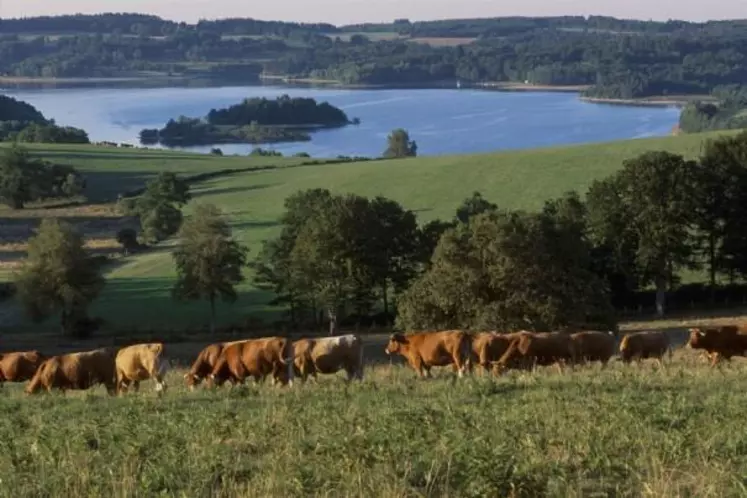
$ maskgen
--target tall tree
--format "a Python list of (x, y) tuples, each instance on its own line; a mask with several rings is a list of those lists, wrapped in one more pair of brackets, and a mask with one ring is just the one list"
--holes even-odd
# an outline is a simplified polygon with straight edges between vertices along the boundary
[(417, 145), (415, 141), (411, 140), (409, 134), (406, 130), (400, 128), (392, 131), (387, 138), (387, 148), (383, 155), (386, 158), (398, 158), (413, 157), (417, 156)]
[(499, 208), (497, 205), (483, 198), (480, 192), (476, 191), (470, 197), (465, 199), (457, 209), (456, 218), (460, 223), (467, 223), (471, 217), (487, 212), (495, 211)]
[(598, 238), (611, 247), (620, 249), (635, 247), (635, 273), (639, 274), (642, 284), (653, 283), (656, 289), (656, 305), (659, 316), (664, 314), (666, 293), (675, 280), (677, 270), (694, 267), (693, 254), (694, 247), (693, 232), (695, 220), (694, 211), (696, 164), (678, 155), (665, 152), (648, 152), (634, 159), (626, 161), (622, 170), (611, 178), (593, 186), (588, 197), (590, 215), (594, 220)]
[(695, 189), (695, 211), (696, 223), (700, 236), (700, 245), (703, 250), (708, 268), (711, 286), (715, 289), (717, 273), (725, 273), (733, 276), (735, 272), (747, 275), (747, 232), (744, 221), (747, 217), (747, 131), (736, 136), (726, 136), (707, 142), (697, 172), (697, 189)]
[(245, 265), (248, 249), (233, 239), (230, 227), (217, 207), (210, 204), (197, 205), (193, 214), (184, 224), (179, 233), (180, 243), (173, 255), (177, 267), (178, 277), (173, 290), (174, 298), (181, 300), (193, 300), (206, 299), (210, 302), (211, 318), (211, 331), (214, 331), (216, 312), (215, 305), (218, 298), (230, 303), (235, 302), (238, 296), (234, 287), (244, 280), (242, 269)]
[(16, 280), (19, 297), (28, 315), (35, 321), (40, 321), (58, 311), (61, 311), (61, 323), (63, 334), (75, 333), (75, 322), (86, 317), (86, 310), (89, 305), (99, 294), (105, 283), (98, 263), (85, 251), (83, 238), (69, 224), (51, 219), (44, 219), (41, 224), (37, 235), (30, 239), (28, 247), (28, 256)]

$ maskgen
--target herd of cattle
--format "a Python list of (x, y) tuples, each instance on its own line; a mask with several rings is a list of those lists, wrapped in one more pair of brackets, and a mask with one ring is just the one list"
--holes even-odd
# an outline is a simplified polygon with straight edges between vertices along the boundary
[[(402, 355), (420, 377), (431, 377), (431, 367), (450, 366), (459, 378), (477, 366), (497, 374), (509, 369), (532, 369), (537, 366), (557, 365), (560, 370), (565, 366), (598, 361), (605, 367), (618, 350), (620, 360), (626, 363), (651, 358), (661, 363), (666, 354), (671, 357), (673, 347), (667, 334), (659, 331), (627, 333), (616, 348), (617, 339), (612, 332), (586, 331), (573, 333), (559, 332), (536, 333), (524, 331), (506, 334), (490, 332), (440, 331), (391, 335), (385, 349), (386, 355)], [(192, 390), (203, 381), (210, 387), (226, 383), (240, 384), (250, 377), (258, 383), (270, 375), (273, 383), (291, 386), (295, 377), (305, 381), (308, 377), (345, 371), (348, 381), (363, 378), (363, 345), (359, 336), (352, 335), (294, 340), (282, 336), (211, 344), (202, 350), (184, 377), (187, 386)], [(163, 343), (150, 343), (117, 348), (104, 348), (83, 352), (48, 357), (37, 351), (16, 352), (0, 354), (0, 386), (5, 382), (28, 382), (25, 391), (29, 395), (43, 390), (83, 390), (102, 383), (110, 395), (125, 393), (131, 387), (137, 392), (141, 381), (154, 379), (156, 392), (163, 392), (168, 364)], [(705, 352), (714, 367), (722, 359), (730, 360), (734, 356), (747, 356), (747, 329), (733, 324), (714, 328), (691, 329), (687, 346)]]

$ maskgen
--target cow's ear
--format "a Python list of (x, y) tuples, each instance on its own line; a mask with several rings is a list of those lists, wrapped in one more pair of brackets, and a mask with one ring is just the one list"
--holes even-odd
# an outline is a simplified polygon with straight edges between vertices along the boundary
[(407, 343), (406, 342), (406, 339), (404, 335), (400, 334), (394, 334), (391, 336), (391, 340), (398, 343), (403, 344)]

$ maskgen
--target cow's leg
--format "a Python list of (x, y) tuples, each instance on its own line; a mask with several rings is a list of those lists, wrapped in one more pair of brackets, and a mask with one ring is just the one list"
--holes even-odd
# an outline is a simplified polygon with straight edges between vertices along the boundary
[(134, 382), (133, 380), (132, 386), (135, 393), (137, 393), (139, 392), (140, 382), (136, 380)]

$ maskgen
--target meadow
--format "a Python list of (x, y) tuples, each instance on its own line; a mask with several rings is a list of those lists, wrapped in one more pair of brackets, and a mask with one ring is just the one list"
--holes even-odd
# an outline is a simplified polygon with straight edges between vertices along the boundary
[[(315, 165), (302, 165), (304, 159), (294, 158), (212, 156), (165, 151), (84, 146), (33, 146), (32, 151), (47, 160), (74, 165), (87, 175), (89, 205), (0, 213), (3, 222), (0, 232), (28, 234), (42, 216), (59, 216), (78, 224), (95, 239), (90, 243), (108, 255), (118, 250), (114, 239), (117, 229), (132, 223), (113, 212), (110, 204), (119, 193), (139, 188), (160, 171), (171, 171), (187, 176), (231, 170), (240, 171), (193, 183), (194, 202), (215, 202), (227, 215), (237, 237), (250, 247), (252, 257), (257, 254), (263, 241), (276, 235), (284, 199), (299, 190), (318, 187), (341, 193), (354, 193), (369, 196), (383, 195), (399, 202), (416, 213), (421, 223), (439, 218), (450, 219), (460, 202), (477, 190), (502, 208), (535, 210), (546, 200), (570, 190), (584, 192), (594, 180), (603, 178), (620, 168), (624, 160), (649, 150), (668, 150), (693, 158), (698, 156), (705, 140), (719, 135), (714, 133), (474, 155), (429, 157), (401, 160)], [(175, 273), (170, 253), (174, 241), (167, 241), (151, 251), (116, 260), (107, 275), (108, 285), (91, 311), (123, 330), (139, 328), (177, 329), (187, 327), (202, 327), (207, 321), (209, 307), (191, 303), (175, 303), (169, 295)], [(240, 323), (250, 314), (271, 321), (278, 312), (266, 304), (272, 297), (247, 281), (241, 287), (240, 301), (231, 306), (219, 306), (220, 323)], [(0, 246), (0, 279), (8, 279), (23, 255), (23, 235)], [(21, 315), (7, 308), (13, 303), (0, 305), (0, 313), (17, 326), (24, 324)], [(111, 228), (102, 225), (102, 212), (107, 210)]]
[(691, 351), (682, 350), (661, 370), (650, 364), (625, 366), (615, 361), (605, 370), (596, 364), (560, 374), (553, 368), (495, 378), (478, 374), (455, 382), (451, 372), (441, 371), (432, 381), (417, 380), (413, 371), (399, 364), (367, 366), (363, 382), (345, 385), (342, 374), (287, 388), (251, 384), (235, 388), (185, 390), (179, 370), (170, 372), (168, 392), (159, 399), (150, 381), (143, 384), (140, 393), (109, 399), (102, 386), (86, 392), (25, 397), (20, 386), (5, 386), (0, 398), (0, 496), (214, 496), (218, 497), (311, 496), (350, 496), (385, 497), (446, 496), (474, 497), (491, 496), (691, 496), (704, 497), (745, 496), (747, 467), (747, 438), (742, 423), (747, 404), (747, 363), (737, 358), (721, 372), (711, 369)]

